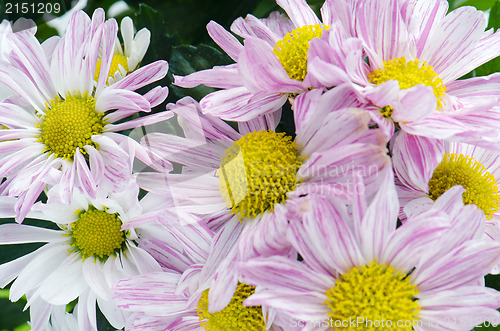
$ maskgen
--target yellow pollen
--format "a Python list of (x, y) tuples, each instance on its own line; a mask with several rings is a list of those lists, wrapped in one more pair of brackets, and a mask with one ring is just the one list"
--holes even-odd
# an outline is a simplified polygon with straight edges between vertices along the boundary
[[(339, 276), (334, 287), (326, 291), (327, 300), (325, 304), (330, 310), (329, 315), (334, 325), (342, 325), (342, 321), (356, 320), (359, 316), (368, 321), (392, 321), (392, 327), (387, 327), (387, 322), (384, 327), (367, 324), (363, 325), (363, 330), (369, 331), (374, 330), (412, 330), (412, 327), (397, 327), (397, 321), (417, 321), (420, 308), (416, 296), (419, 292), (418, 287), (412, 284), (409, 276), (387, 265), (379, 264), (374, 261), (367, 266), (354, 267)], [(346, 323), (344, 321), (344, 327), (336, 327), (335, 330), (353, 330), (356, 328), (345, 327)]]
[(500, 198), (498, 190), (498, 185), (493, 175), (489, 173), (483, 165), (475, 160), (470, 156), (466, 156), (462, 154), (450, 154), (446, 153), (442, 161), (435, 169), (432, 177), (429, 182), (429, 195), (431, 199), (435, 200), (450, 188), (456, 185), (462, 185), (466, 191), (462, 195), (464, 204), (474, 204), (485, 213), (487, 219), (491, 219), (494, 213), (496, 213), (499, 209)]
[(425, 62), (421, 63), (418, 59), (412, 61), (408, 61), (403, 57), (384, 61), (384, 67), (374, 71), (369, 74), (368, 77), (371, 83), (378, 85), (390, 80), (397, 80), (399, 83), (400, 89), (408, 89), (414, 86), (421, 84), (432, 87), (438, 104), (437, 109), (441, 109), (443, 105), (443, 100), (446, 90), (444, 83), (438, 75), (434, 72), (434, 68)]
[(242, 302), (255, 292), (255, 287), (243, 283), (239, 283), (231, 301), (223, 310), (212, 314), (208, 311), (208, 289), (204, 291), (198, 303), (197, 310), (200, 322), (200, 326), (204, 327), (208, 331), (238, 331), (242, 330), (249, 331), (263, 331), (266, 329), (261, 306), (243, 306)]
[(57, 96), (46, 105), (46, 113), (37, 125), (40, 129), (40, 133), (37, 141), (42, 142), (45, 146), (45, 150), (57, 157), (72, 160), (78, 146), (81, 153), (85, 154), (83, 148), (86, 144), (97, 148), (96, 144), (91, 140), (92, 135), (97, 135), (102, 133), (105, 125), (103, 118), (104, 113), (98, 113), (95, 109), (95, 99), (86, 92), (83, 96), (79, 92), (72, 95), (69, 92), (64, 100)]
[[(113, 78), (116, 71), (119, 71), (119, 65), (123, 66), (124, 69), (128, 72), (129, 72), (127, 57), (123, 55), (119, 54), (114, 54), (112, 60), (112, 61), (106, 82), (110, 77)], [(100, 74), (101, 63), (101, 59), (99, 59), (96, 65), (96, 69), (94, 79), (97, 82)]]
[(124, 243), (125, 239), (125, 232), (121, 230), (122, 223), (116, 214), (110, 214), (105, 211), (98, 210), (92, 207), (89, 210), (82, 212), (78, 220), (71, 224), (72, 229), (71, 236), (73, 240), (72, 244), (81, 254), (84, 259), (93, 256), (97, 258), (104, 259), (119, 251)]
[(287, 192), (293, 191), (297, 184), (296, 173), (304, 160), (296, 149), (296, 144), (284, 133), (278, 133), (271, 131), (260, 131), (249, 133), (238, 140), (227, 150), (222, 158), (220, 167), (217, 171), (219, 178), (220, 191), (232, 213), (236, 214), (240, 220), (247, 216), (255, 217), (267, 210), (273, 211), (275, 204), (284, 202), (287, 198)]
[(307, 73), (307, 54), (310, 46), (309, 43), (312, 39), (321, 37), (323, 31), (329, 29), (328, 25), (317, 24), (315, 25), (308, 25), (300, 27), (285, 35), (283, 39), (277, 42), (273, 50), (273, 51), (287, 72), (290, 78), (300, 81), (303, 81)]

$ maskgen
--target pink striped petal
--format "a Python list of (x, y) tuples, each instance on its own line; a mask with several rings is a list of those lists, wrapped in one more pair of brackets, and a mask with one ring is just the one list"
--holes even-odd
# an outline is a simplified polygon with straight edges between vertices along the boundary
[(277, 113), (281, 113), (281, 108), (288, 98), (288, 94), (284, 93), (279, 93), (260, 91), (262, 92), (258, 92), (251, 97), (246, 104), (239, 109), (240, 113), (233, 120), (240, 121), (248, 121), (262, 115), (266, 116), (275, 117)]
[(186, 138), (204, 141), (206, 140), (217, 141), (221, 140), (231, 142), (235, 141), (241, 138), (241, 134), (240, 134), (228, 124), (224, 121), (214, 116), (208, 115), (203, 115), (199, 103), (190, 97), (187, 97), (180, 100), (175, 104), (167, 104), (167, 110), (171, 110), (177, 114), (179, 124), (183, 129)]
[(103, 90), (96, 102), (96, 109), (100, 112), (107, 112), (105, 111), (116, 109), (116, 111), (106, 115), (104, 118), (107, 122), (112, 123), (131, 115), (141, 111), (149, 112), (152, 109), (149, 103), (141, 94), (126, 90), (116, 90), (107, 88)]
[(434, 94), (432, 87), (421, 84), (407, 89), (401, 90), (399, 93), (399, 100), (392, 103), (391, 105), (393, 108), (392, 117), (395, 122), (417, 122), (436, 112), (437, 104), (437, 100)]
[(92, 146), (91, 145), (87, 145), (83, 147), (88, 154), (89, 156), (90, 169), (93, 177), (97, 185), (101, 182), (104, 175), (104, 162), (102, 157), (98, 151)]
[(71, 203), (71, 197), (72, 197), (75, 184), (76, 171), (76, 163), (72, 162), (66, 161), (62, 168), (62, 173), (59, 185), (59, 194), (61, 198), (62, 202), (67, 204)]
[(155, 107), (159, 105), (166, 100), (167, 97), (169, 93), (169, 91), (168, 87), (165, 87), (157, 86), (143, 95), (143, 96), (150, 104), (151, 108)]
[(477, 77), (461, 80), (454, 81), (447, 84), (447, 93), (459, 98), (460, 102), (466, 105), (473, 105), (481, 102), (488, 98), (500, 98), (500, 73), (495, 73), (485, 77)]
[[(282, 308), (286, 299), (287, 304), (285, 310), (295, 314), (305, 308), (309, 313), (314, 306), (316, 308), (314, 313), (325, 312), (327, 308), (323, 311), (324, 303), (326, 300), (325, 291), (334, 286), (334, 278), (312, 270), (303, 263), (279, 256), (275, 256), (264, 258), (256, 258), (249, 261), (240, 263), (240, 270), (244, 281), (267, 289), (246, 299), (246, 304), (252, 304), (267, 305)], [(290, 306), (290, 302), (295, 303)], [(299, 296), (303, 299), (298, 300)]]
[(270, 92), (277, 92), (298, 93), (302, 92), (306, 89), (302, 82), (292, 79), (288, 75), (283, 66), (273, 52), (271, 46), (265, 42), (256, 38), (253, 37), (245, 39), (244, 51), (240, 55), (238, 66), (239, 71), (245, 82), (245, 85), (252, 91), (264, 90)]
[(368, 132), (368, 125), (370, 118), (367, 112), (352, 110), (337, 110), (324, 115), (319, 113), (308, 121), (304, 123), (301, 131), (297, 132), (296, 141), (302, 149), (302, 155), (310, 155), (315, 152), (321, 152), (340, 145), (347, 145), (355, 142)]
[(434, 69), (439, 75), (442, 80), (446, 83), (458, 77), (454, 75), (467, 62), (460, 62), (461, 58), (467, 53), (474, 48), (482, 36), (487, 24), (484, 14), (472, 7), (461, 7), (449, 13), (445, 18), (440, 21), (438, 26), (433, 29), (432, 34), (421, 49), (421, 52), (417, 53), (417, 57), (421, 59), (425, 59)]
[[(263, 21), (250, 14), (249, 14), (244, 18), (238, 18), (232, 23), (231, 27), (231, 31), (245, 39), (254, 37), (260, 39), (265, 43), (269, 45), (274, 46), (281, 36), (277, 36), (269, 27), (265, 25)], [(241, 55), (241, 52), (238, 54)]]
[[(349, 224), (345, 220), (349, 218), (346, 208), (341, 204), (332, 199), (319, 197), (315, 197), (298, 199), (294, 201), (295, 206), (291, 211), (290, 232), (288, 238), (303, 258), (305, 262), (315, 270), (319, 271), (324, 274), (334, 277), (337, 273), (343, 273), (355, 266), (360, 265), (366, 262), (361, 254), (357, 241)], [(326, 237), (330, 238), (325, 241), (316, 239)]]
[(455, 70), (452, 75), (448, 78), (449, 80), (453, 79), (457, 79), (476, 68), (494, 58), (497, 57), (500, 52), (500, 33), (497, 32), (491, 35), (487, 32), (485, 32), (482, 39), (469, 52), (465, 53), (463, 58), (457, 61)]
[(117, 36), (118, 27), (117, 23), (115, 19), (108, 19), (103, 25), (103, 30), (101, 50), (102, 50), (101, 57), (101, 61), (100, 74), (98, 79), (95, 94), (98, 103), (99, 101), (101, 92), (107, 90), (106, 85), (108, 74), (110, 69), (111, 63), (114, 53), (115, 44)]
[(45, 99), (48, 100), (52, 99), (56, 93), (49, 72), (49, 64), (42, 48), (35, 36), (29, 33), (17, 33), (7, 36), (10, 40), (13, 51), (10, 55), (10, 60), (12, 64), (20, 70), (34, 82), (38, 89)]
[(395, 172), (401, 182), (407, 186), (425, 192), (429, 192), (428, 183), (432, 176), (434, 171), (444, 157), (444, 146), (442, 141), (419, 136), (411, 135), (403, 131), (399, 132), (394, 141), (393, 154), (393, 164)]
[(0, 66), (0, 74), (2, 77), (2, 83), (4, 84), (18, 94), (25, 100), (31, 104), (36, 110), (43, 112), (45, 109), (45, 104), (47, 100), (43, 97), (34, 83), (29, 78), (16, 68), (12, 67)]
[(296, 27), (301, 27), (307, 25), (313, 25), (322, 23), (320, 21), (312, 9), (305, 0), (294, 0), (296, 1), (288, 0), (276, 0), (277, 4), (284, 9)]
[(88, 195), (93, 199), (95, 199), (97, 186), (96, 182), (83, 156), (80, 152), (79, 148), (77, 148), (74, 157), (74, 161), (73, 161), (76, 165), (76, 175), (78, 178), (79, 187)]
[(146, 275), (142, 275), (118, 281), (114, 286), (114, 300), (121, 309), (137, 311), (157, 316), (167, 316), (182, 311), (186, 305), (186, 298), (176, 295), (175, 292), (180, 275), (172, 272), (157, 272)]
[(237, 63), (239, 55), (243, 48), (240, 42), (231, 34), (227, 31), (220, 25), (214, 21), (210, 21), (207, 25), (207, 29), (208, 33), (213, 40)]
[(339, 21), (346, 32), (353, 36), (355, 35), (353, 24), (354, 20), (353, 15), (345, 0), (329, 0), (324, 2), (324, 3), (320, 10), (322, 18), (323, 24), (330, 25), (334, 24), (334, 22)]
[[(422, 268), (417, 268), (412, 275), (415, 284), (419, 287), (420, 291), (427, 291), (435, 289), (451, 289), (468, 284), (473, 281), (478, 279), (488, 272), (500, 257), (500, 245), (496, 243), (481, 241), (469, 241), (464, 243), (461, 247), (444, 255), (440, 259), (436, 259)], [(474, 268), (469, 267), (473, 264)]]
[(243, 107), (247, 106), (250, 102), (254, 94), (249, 91), (246, 87), (239, 87), (226, 90), (217, 91), (206, 96), (200, 101), (200, 103), (203, 113), (212, 115), (220, 118), (224, 120), (235, 121), (246, 121), (254, 118), (266, 113), (274, 111), (281, 107), (281, 105), (285, 103), (288, 97), (284, 94), (275, 93), (262, 95), (259, 100), (253, 100), (266, 108), (257, 108), (254, 113), (248, 113), (254, 110), (255, 104), (252, 104), (252, 108), (246, 107), (246, 112), (242, 111)]
[(168, 71), (168, 62), (161, 60), (159, 60), (138, 69), (127, 75), (126, 77), (114, 84), (109, 87), (111, 89), (123, 89), (127, 90), (134, 91), (151, 83), (159, 80), (165, 77)]
[(10, 128), (33, 128), (40, 120), (34, 113), (30, 112), (25, 109), (14, 104), (2, 103), (0, 106), (0, 123)]
[(243, 85), (243, 82), (238, 71), (237, 67), (233, 65), (227, 66), (217, 66), (211, 69), (198, 71), (183, 77), (174, 75), (175, 85), (186, 88), (192, 88), (201, 84), (212, 87), (219, 88), (228, 88), (239, 87)]
[(160, 122), (165, 121), (173, 117), (174, 113), (164, 111), (162, 112), (142, 117), (119, 124), (108, 124), (106, 127), (106, 131), (112, 132), (116, 132), (131, 129), (138, 128), (144, 126), (151, 125)]
[(16, 222), (21, 223), (27, 215), (35, 202), (39, 197), (44, 188), (47, 186), (47, 183), (43, 181), (52, 168), (57, 167), (60, 161), (49, 158), (45, 163), (41, 165), (41, 168), (32, 180), (32, 183), (30, 187), (19, 195), (18, 201), (15, 206), (16, 210)]
[(159, 240), (141, 240), (140, 247), (149, 253), (161, 266), (170, 270), (175, 271), (181, 273), (194, 263), (181, 252), (180, 252), (169, 245)]
[(363, 95), (375, 105), (382, 108), (388, 105), (393, 105), (399, 96), (399, 83), (394, 80), (390, 80), (377, 86), (371, 88), (369, 87)]
[(172, 164), (168, 161), (157, 157), (155, 154), (143, 147), (140, 143), (133, 139), (128, 136), (111, 132), (107, 132), (106, 135), (121, 146), (125, 148), (130, 157), (134, 156), (145, 164), (160, 172), (170, 172), (173, 168)]
[(372, 202), (368, 207), (360, 223), (355, 225), (356, 232), (360, 242), (363, 254), (367, 261), (371, 261), (380, 256), (388, 239), (395, 230), (397, 219), (399, 212), (399, 207), (392, 169), (386, 166), (385, 169), (379, 172), (379, 176), (382, 176), (382, 182), (380, 187)]
[(106, 178), (112, 186), (112, 190), (116, 191), (123, 187), (127, 183), (131, 176), (131, 171), (130, 156), (113, 140), (105, 135), (92, 136), (92, 140), (98, 145), (100, 153), (104, 162), (105, 169), (104, 174), (104, 178)]
[[(448, 10), (448, 2), (446, 1), (422, 0), (415, 3), (411, 17), (409, 22), (407, 22), (407, 26), (416, 26), (418, 30), (414, 33), (412, 33), (416, 39), (416, 46), (419, 51), (424, 50), (429, 39), (434, 31), (439, 25), (445, 16)], [(418, 53), (417, 57), (421, 55)]]
[(159, 156), (169, 161), (195, 167), (202, 167), (215, 169), (220, 166), (221, 158), (228, 146), (224, 146), (221, 144), (213, 144), (196, 141), (172, 135), (159, 133), (149, 133), (141, 141), (141, 145), (153, 152), (155, 156)]
[(273, 213), (265, 213), (260, 217), (258, 217), (248, 223), (243, 232), (239, 241), (239, 259), (245, 261), (254, 257), (259, 257), (277, 255), (281, 255), (288, 256), (293, 249), (286, 237), (286, 231), (288, 227), (288, 222), (286, 217), (287, 209), (284, 205), (275, 205)]
[[(205, 279), (213, 277), (216, 273), (222, 263), (231, 261), (236, 257), (238, 242), (241, 236), (244, 226), (236, 217), (234, 217), (228, 221), (223, 229), (213, 239), (210, 244), (209, 256), (205, 261), (201, 276)], [(232, 296), (235, 293), (231, 293)]]
[[(401, 271), (408, 272), (418, 264), (423, 255), (427, 255), (432, 247), (436, 247), (436, 243), (444, 236), (446, 235), (449, 228), (448, 218), (438, 210), (432, 210), (432, 212), (423, 213), (406, 221), (404, 225), (387, 237), (388, 240), (379, 258), (379, 263), (387, 264)], [(443, 251), (439, 248), (439, 255)]]
[(377, 0), (367, 0), (360, 3), (356, 13), (356, 26), (358, 37), (362, 39), (367, 48), (371, 68), (374, 69), (383, 67), (382, 61), (405, 56), (409, 58), (408, 39), (408, 32), (400, 12), (400, 2), (396, 0), (381, 1)]

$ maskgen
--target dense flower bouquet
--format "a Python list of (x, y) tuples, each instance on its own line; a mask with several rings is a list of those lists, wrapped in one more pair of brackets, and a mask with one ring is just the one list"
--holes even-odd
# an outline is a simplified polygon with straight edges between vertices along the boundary
[(31, 330), (394, 330), (470, 330), (477, 326), (493, 328), (500, 323), (498, 280), (500, 261), (500, 57), (500, 0), (491, 8), (463, 6), (443, 0), (327, 0), (315, 5), (302, 0), (279, 0), (254, 5), (254, 12), (231, 22), (230, 31), (212, 19), (206, 27), (214, 46), (181, 46), (186, 37), (163, 31), (162, 9), (141, 4), (135, 17), (107, 18), (104, 8), (73, 10), (62, 34), (43, 39), (32, 20), (2, 21), (0, 28), (0, 217), (0, 243), (7, 254), (20, 245), (25, 248), (0, 262), (0, 284), (12, 302), (24, 302)]

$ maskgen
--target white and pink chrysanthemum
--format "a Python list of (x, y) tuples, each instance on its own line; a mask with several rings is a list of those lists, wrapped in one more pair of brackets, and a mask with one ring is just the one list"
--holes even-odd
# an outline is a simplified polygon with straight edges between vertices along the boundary
[[(377, 190), (379, 170), (389, 165), (384, 138), (378, 130), (368, 128), (369, 115), (364, 111), (349, 107), (351, 100), (343, 89), (334, 89), (324, 94), (318, 89), (303, 94), (296, 99), (294, 113), (297, 134), (295, 140), (283, 133), (275, 132), (276, 121), (239, 123), (239, 133), (217, 117), (201, 114), (198, 104), (194, 100), (184, 99), (169, 108), (178, 115), (180, 124), (185, 130), (186, 138), (160, 133), (148, 133), (141, 142), (150, 151), (152, 159), (168, 160), (183, 165), (183, 174), (142, 173), (138, 175), (138, 184), (148, 191), (164, 195), (174, 200), (176, 209), (190, 212), (207, 219), (210, 227), (216, 231), (230, 222), (242, 227), (240, 244), (242, 259), (258, 254), (288, 254), (288, 245), (282, 245), (282, 230), (286, 223), (285, 214), (290, 202), (302, 195), (339, 193), (348, 195), (359, 189), (366, 190), (369, 195)], [(358, 172), (364, 179), (367, 187), (355, 187), (353, 177)]]
[[(239, 18), (233, 22), (230, 30), (244, 39), (244, 46), (232, 35), (215, 22), (210, 22), (207, 27), (208, 32), (213, 39), (236, 63), (194, 73), (185, 77), (175, 76), (175, 84), (182, 87), (194, 87), (200, 84), (223, 89), (206, 95), (200, 102), (203, 113), (213, 115), (225, 120), (248, 121), (279, 110), (289, 97), (305, 92), (313, 87), (318, 87), (317, 83), (308, 73), (308, 55), (309, 41), (320, 36), (325, 31), (331, 28), (349, 29), (350, 23), (343, 19), (348, 15), (338, 15), (348, 8), (340, 1), (326, 1), (321, 9), (322, 21), (318, 18), (305, 0), (278, 0), (277, 4), (288, 14), (288, 18), (274, 11), (267, 19), (259, 19), (249, 14), (245, 19)], [(338, 24), (331, 25), (338, 20)]]
[[(241, 278), (237, 268), (238, 233), (240, 229), (233, 225), (215, 235), (204, 223), (180, 225), (171, 229), (183, 247), (181, 252), (170, 249), (159, 251), (160, 246), (148, 244), (144, 246), (145, 250), (156, 252), (159, 262), (168, 268), (163, 271), (134, 277), (118, 281), (114, 287), (115, 301), (119, 307), (133, 313), (127, 326), (127, 330), (236, 330), (284, 330), (279, 324), (284, 320), (281, 313), (267, 307), (245, 307), (241, 303), (254, 292), (254, 287), (238, 282)], [(285, 323), (280, 324), (284, 327)]]
[(394, 131), (395, 122), (403, 130), (409, 133), (439, 139), (459, 139), (465, 142), (490, 145), (499, 140), (500, 112), (498, 107), (500, 75), (496, 74), (486, 77), (478, 77), (462, 80), (456, 80), (489, 60), (500, 55), (500, 32), (486, 31), (487, 22), (484, 13), (472, 7), (461, 7), (447, 14), (448, 2), (444, 0), (401, 1), (397, 0), (368, 0), (351, 4), (352, 22), (354, 22), (355, 34), (361, 43), (350, 45), (366, 53), (368, 61), (357, 65), (350, 64), (352, 69), (363, 65), (363, 70), (354, 71), (341, 67), (330, 54), (339, 52), (339, 43), (333, 38), (319, 42), (311, 41), (310, 60), (310, 71), (325, 87), (338, 85), (339, 80), (350, 81), (361, 100), (377, 107), (369, 108), (372, 118), (382, 127), (389, 137)]
[[(97, 330), (96, 317), (96, 304), (110, 324), (117, 328), (123, 328), (130, 313), (120, 310), (113, 301), (111, 288), (116, 281), (136, 275), (162, 271), (162, 267), (153, 256), (139, 246), (142, 240), (149, 240), (167, 247), (179, 247), (178, 243), (167, 229), (157, 224), (150, 224), (134, 227), (127, 226), (130, 220), (146, 217), (148, 210), (144, 208), (149, 205), (157, 205), (155, 198), (148, 195), (138, 202), (139, 189), (134, 182), (130, 182), (122, 192), (106, 194), (100, 189), (95, 200), (74, 192), (71, 205), (65, 204), (61, 200), (57, 186), (50, 190), (47, 204), (36, 203), (33, 207), (29, 217), (51, 222), (58, 229), (46, 228), (21, 224), (5, 224), (0, 226), (0, 244), (7, 245), (30, 243), (46, 243), (42, 247), (17, 259), (0, 265), (0, 286), (4, 287), (12, 282), (10, 289), (10, 300), (16, 301), (24, 295), (28, 297), (28, 306), (33, 305), (31, 324), (35, 331), (47, 327), (52, 312), (78, 298), (78, 308), (74, 313), (78, 321), (80, 330)], [(15, 197), (0, 197), (2, 202), (2, 217), (12, 216)]]
[[(75, 187), (94, 197), (98, 186), (112, 187), (116, 191), (131, 174), (131, 159), (135, 156), (148, 163), (147, 156), (136, 142), (118, 132), (171, 117), (168, 111), (128, 121), (121, 120), (140, 112), (148, 112), (166, 98), (169, 89), (158, 86), (143, 96), (132, 91), (165, 77), (169, 65), (164, 61), (158, 61), (137, 70), (117, 83), (107, 87), (107, 75), (100, 75), (95, 84), (94, 77), (99, 52), (101, 48), (101, 70), (108, 73), (113, 55), (118, 27), (114, 18), (104, 22), (104, 11), (96, 10), (91, 21), (83, 11), (74, 12), (66, 33), (48, 55), (31, 32), (21, 31), (8, 36), (12, 50), (6, 55), (10, 65), (0, 65), (0, 84), (4, 84), (17, 94), (16, 98), (0, 103), (0, 123), (9, 129), (0, 131), (0, 153), (6, 156), (0, 162), (0, 176), (6, 178), (1, 187), (2, 194), (18, 197), (16, 220), (22, 221), (41, 192), (47, 185), (60, 184), (61, 196), (69, 199)], [(162, 168), (171, 165), (154, 163)]]
[[(487, 237), (496, 241), (500, 241), (500, 231), (499, 226), (500, 214), (499, 210), (500, 200), (498, 185), (500, 178), (500, 158), (498, 153), (477, 146), (456, 142), (446, 142), (410, 135), (404, 132), (399, 132), (394, 140), (393, 157), (393, 165), (398, 178), (398, 183), (397, 187), (401, 210), (400, 217), (404, 222), (408, 214), (427, 209), (446, 191), (456, 185), (461, 185), (465, 190), (463, 196), (464, 204), (475, 204), (486, 215), (486, 222), (485, 233)], [(492, 272), (496, 273), (500, 272), (500, 266), (496, 266)]]
[(281, 257), (257, 258), (239, 264), (245, 282), (257, 286), (256, 292), (245, 301), (246, 305), (265, 304), (287, 312), (293, 321), (309, 327), (319, 326), (323, 329), (347, 329), (354, 321), (361, 330), (377, 330), (385, 320), (385, 328), (397, 327), (402, 330), (468, 330), (486, 320), (498, 320), (500, 313), (496, 310), (500, 305), (500, 296), (497, 291), (480, 285), (481, 281), (500, 256), (500, 244), (478, 240), (482, 236), (484, 215), (473, 205), (463, 205), (458, 187), (440, 197), (433, 208), (415, 215), (397, 229), (398, 202), (391, 169), (385, 169), (383, 176), (385, 181), (370, 205), (362, 193), (353, 203), (351, 211), (331, 197), (312, 198), (303, 197), (301, 210), (290, 221), (288, 237), (303, 259), (299, 262)]

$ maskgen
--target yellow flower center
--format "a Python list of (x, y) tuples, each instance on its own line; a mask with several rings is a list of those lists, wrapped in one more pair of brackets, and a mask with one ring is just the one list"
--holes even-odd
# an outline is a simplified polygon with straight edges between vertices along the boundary
[[(342, 321), (357, 320), (358, 317), (363, 318), (366, 324), (361, 325), (362, 330), (412, 330), (412, 327), (397, 327), (397, 321), (417, 321), (420, 307), (415, 296), (419, 293), (418, 287), (412, 284), (409, 276), (387, 265), (379, 264), (374, 261), (367, 266), (354, 267), (339, 276), (334, 287), (326, 291), (327, 300), (325, 304), (330, 310), (331, 324), (335, 325), (337, 330), (352, 330), (348, 327), (342, 327)], [(392, 327), (382, 327), (379, 323), (377, 328), (373, 323), (379, 322), (391, 320)], [(345, 326), (350, 324), (344, 322)], [(368, 321), (372, 322), (371, 326)]]
[(273, 51), (287, 72), (290, 78), (300, 81), (303, 81), (307, 73), (307, 55), (309, 48), (309, 43), (312, 39), (321, 37), (324, 30), (328, 30), (330, 26), (317, 24), (315, 25), (308, 25), (300, 27), (285, 35), (283, 39), (277, 42)]
[[(109, 72), (108, 73), (107, 81), (110, 77), (113, 78), (116, 71), (119, 71), (119, 65), (123, 66), (124, 69), (128, 72), (129, 72), (127, 57), (123, 55), (119, 54), (114, 54), (112, 60), (112, 61)], [(99, 59), (96, 65), (96, 69), (94, 79), (97, 82), (100, 74), (101, 63), (101, 59)]]
[(400, 89), (408, 89), (414, 86), (421, 84), (432, 87), (438, 104), (437, 109), (441, 109), (443, 105), (443, 100), (446, 90), (444, 83), (438, 75), (434, 71), (433, 67), (425, 63), (421, 63), (418, 59), (412, 61), (408, 61), (403, 57), (384, 61), (384, 67), (374, 71), (369, 74), (368, 77), (371, 83), (378, 85), (390, 80), (398, 80)]
[(491, 219), (494, 213), (496, 213), (499, 209), (500, 198), (498, 190), (498, 185), (493, 175), (489, 173), (483, 165), (475, 160), (470, 156), (465, 156), (462, 154), (450, 154), (446, 153), (442, 162), (437, 166), (429, 183), (429, 195), (434, 201), (450, 188), (456, 185), (462, 185), (466, 191), (462, 195), (464, 204), (474, 204), (485, 213), (487, 219)]
[(97, 147), (91, 139), (92, 135), (102, 134), (105, 123), (103, 119), (103, 113), (98, 113), (95, 109), (95, 99), (86, 92), (83, 96), (79, 93), (72, 95), (69, 92), (64, 100), (57, 96), (46, 105), (46, 113), (41, 119), (38, 125), (41, 131), (37, 141), (42, 142), (45, 146), (45, 151), (55, 154), (56, 157), (64, 158), (68, 160), (72, 160), (78, 146), (82, 153), (85, 153), (82, 146), (89, 145)]
[(105, 211), (98, 210), (92, 207), (89, 210), (81, 212), (78, 220), (71, 224), (72, 229), (71, 234), (73, 241), (72, 245), (81, 253), (84, 259), (93, 256), (97, 258), (104, 259), (119, 251), (123, 246), (125, 239), (125, 232), (121, 230), (122, 223), (117, 214), (110, 214)]
[(200, 321), (200, 326), (204, 327), (206, 331), (238, 331), (242, 330), (249, 331), (261, 331), (266, 330), (261, 306), (243, 306), (242, 302), (255, 292), (255, 287), (243, 283), (239, 283), (231, 301), (223, 310), (212, 314), (208, 312), (208, 289), (204, 291), (200, 299), (197, 307), (197, 311)]
[(271, 131), (260, 131), (250, 133), (242, 137), (226, 150), (217, 173), (219, 177), (219, 184), (220, 190), (226, 201), (228, 208), (232, 209), (232, 213), (237, 214), (240, 220), (247, 216), (254, 217), (268, 210), (273, 211), (275, 204), (284, 202), (287, 198), (287, 192), (293, 191), (297, 184), (296, 174), (303, 161), (299, 153), (296, 149), (296, 144), (284, 133), (278, 133)]

